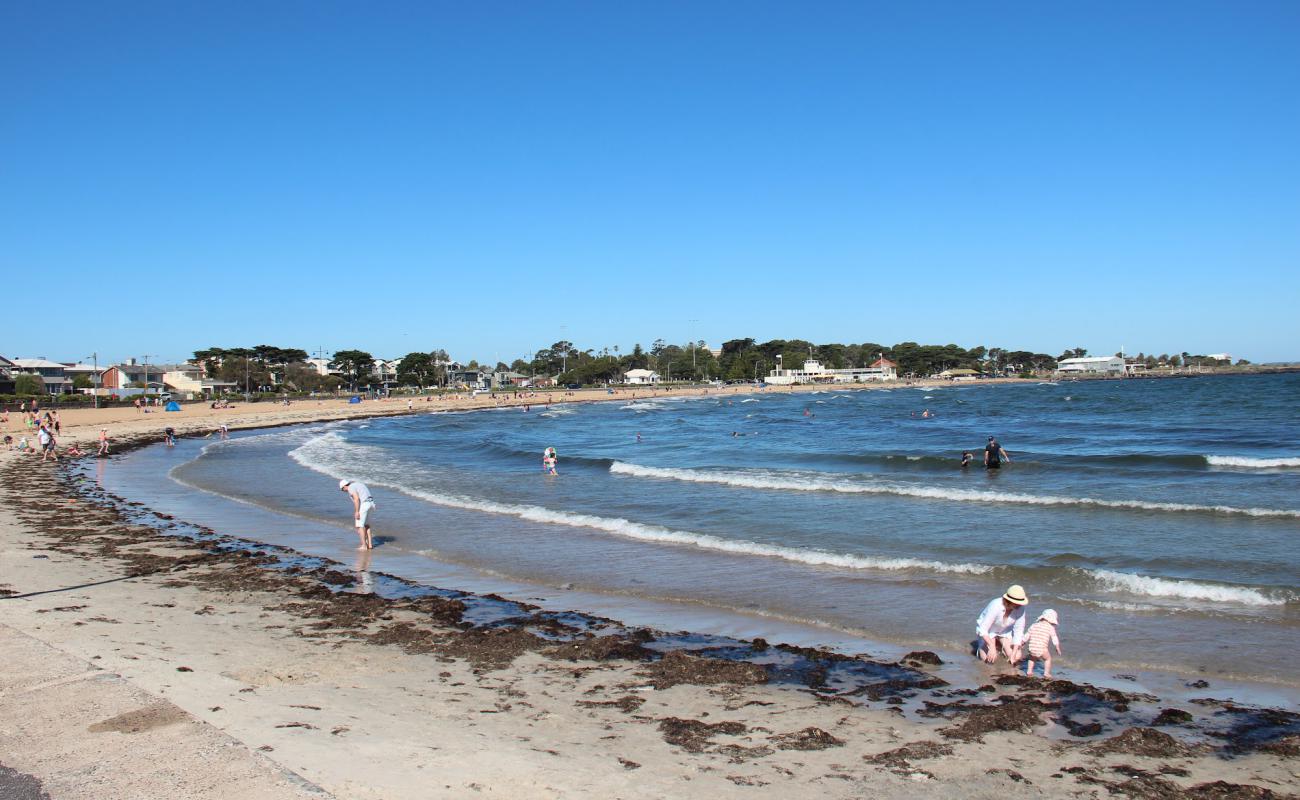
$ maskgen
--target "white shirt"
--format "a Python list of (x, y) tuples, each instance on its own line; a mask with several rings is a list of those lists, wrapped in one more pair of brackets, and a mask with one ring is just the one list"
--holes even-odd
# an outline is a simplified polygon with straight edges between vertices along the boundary
[(977, 619), (977, 635), (999, 637), (1010, 636), (1013, 645), (1019, 645), (1023, 639), (1025, 628), (1025, 606), (1015, 606), (1008, 616), (1004, 614), (1002, 597), (997, 597), (989, 603)]
[(40, 428), (38, 431), (38, 440), (42, 446), (48, 444), (51, 438), (50, 433), (44, 428)]
[(348, 484), (349, 493), (353, 495), (361, 505), (368, 503), (375, 504), (370, 491), (364, 483), (353, 481)]

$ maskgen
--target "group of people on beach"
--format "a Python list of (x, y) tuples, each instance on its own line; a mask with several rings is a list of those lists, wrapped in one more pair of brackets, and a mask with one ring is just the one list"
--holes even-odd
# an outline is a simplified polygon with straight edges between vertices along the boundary
[(1010, 586), (1002, 596), (989, 602), (977, 619), (974, 654), (985, 662), (994, 665), (1001, 654), (1017, 671), (1021, 662), (1025, 662), (1025, 675), (1034, 675), (1035, 662), (1042, 662), (1045, 678), (1052, 678), (1052, 664), (1051, 647), (1055, 647), (1058, 656), (1062, 654), (1058, 634), (1059, 616), (1054, 609), (1046, 609), (1037, 618), (1035, 622), (1026, 629), (1028, 598), (1023, 587), (1017, 584)]

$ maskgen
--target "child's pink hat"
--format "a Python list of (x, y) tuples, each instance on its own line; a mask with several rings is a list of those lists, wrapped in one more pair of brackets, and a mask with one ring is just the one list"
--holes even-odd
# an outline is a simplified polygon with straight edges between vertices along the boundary
[(1058, 617), (1057, 612), (1053, 609), (1047, 609), (1039, 615), (1038, 620), (1045, 620), (1053, 625), (1058, 625)]

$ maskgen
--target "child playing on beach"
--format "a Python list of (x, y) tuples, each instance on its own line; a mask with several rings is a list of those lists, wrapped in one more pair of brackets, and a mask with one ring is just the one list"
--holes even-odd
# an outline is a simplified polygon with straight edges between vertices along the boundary
[(1034, 662), (1039, 659), (1043, 664), (1045, 678), (1052, 678), (1052, 660), (1050, 647), (1055, 645), (1058, 657), (1062, 653), (1057, 633), (1058, 617), (1054, 609), (1047, 609), (1039, 615), (1038, 620), (1027, 630), (1026, 637), (1028, 657), (1025, 674), (1032, 677), (1034, 673)]

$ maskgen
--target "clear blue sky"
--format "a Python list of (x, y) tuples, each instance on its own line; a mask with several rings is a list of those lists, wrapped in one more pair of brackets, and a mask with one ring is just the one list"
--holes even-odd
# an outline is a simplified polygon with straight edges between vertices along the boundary
[(198, 347), (259, 345), (366, 350), (384, 357), (441, 347), (459, 358), (511, 360), (565, 337), (586, 348), (736, 338), (977, 344), (1058, 353), (1063, 349), (1222, 352), (1262, 362), (1300, 357), (1300, 2), (879, 3), (649, 2), (167, 2), (8, 2), (0, 5), (0, 266), (7, 276), (0, 353), (11, 356), (182, 358)]

